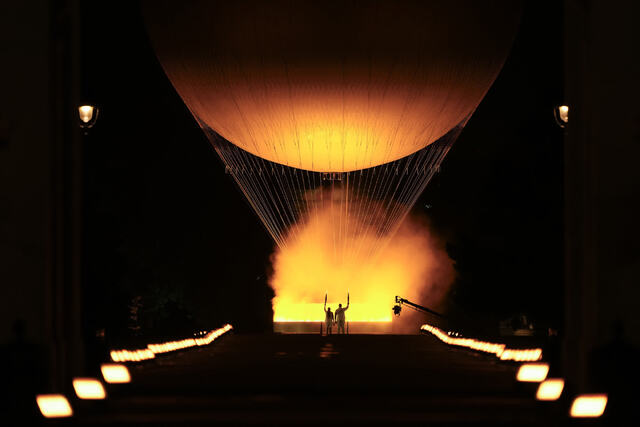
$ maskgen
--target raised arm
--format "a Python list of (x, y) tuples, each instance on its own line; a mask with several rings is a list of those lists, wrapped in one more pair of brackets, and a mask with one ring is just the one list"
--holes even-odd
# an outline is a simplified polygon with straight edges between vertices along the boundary
[(349, 292), (348, 295), (347, 300), (347, 304), (345, 308), (346, 311), (349, 307), (349, 302), (350, 304), (349, 299), (350, 299), (349, 296)]
[(327, 298), (327, 294), (325, 294), (324, 309), (325, 314), (327, 310), (326, 309)]

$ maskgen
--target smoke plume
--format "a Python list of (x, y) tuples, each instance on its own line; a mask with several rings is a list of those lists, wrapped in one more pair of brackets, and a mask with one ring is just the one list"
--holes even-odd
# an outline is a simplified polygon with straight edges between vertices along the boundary
[(387, 322), (392, 320), (392, 306), (397, 295), (439, 310), (454, 278), (453, 262), (447, 255), (440, 240), (431, 232), (426, 219), (413, 216), (406, 217), (396, 232), (382, 233), (373, 226), (369, 215), (345, 215), (343, 208), (339, 203), (315, 210), (290, 230), (284, 246), (278, 248), (272, 257), (273, 271), (270, 282), (275, 292), (273, 303), (275, 321), (320, 321), (324, 319), (323, 305), (326, 293), (328, 297), (327, 305), (335, 310), (340, 302), (344, 306), (347, 302), (347, 293), (350, 293), (350, 306), (347, 315), (349, 321), (368, 321)]

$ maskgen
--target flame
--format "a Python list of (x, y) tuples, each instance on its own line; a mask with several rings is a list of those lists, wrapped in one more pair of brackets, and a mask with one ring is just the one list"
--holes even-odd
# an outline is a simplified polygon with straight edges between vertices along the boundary
[(272, 258), (273, 270), (270, 283), (276, 293), (273, 302), (275, 322), (300, 322), (323, 321), (325, 315), (323, 309), (325, 295), (328, 295), (327, 306), (334, 311), (340, 302), (345, 307), (350, 294), (350, 305), (346, 315), (348, 322), (390, 322), (392, 318), (392, 307), (395, 295), (399, 295), (437, 308), (442, 301), (454, 277), (453, 264), (424, 221), (411, 217), (403, 221), (397, 232), (380, 233), (374, 225), (375, 213), (371, 203), (366, 204), (373, 215), (355, 214), (364, 203), (356, 204), (351, 200), (349, 216), (345, 212), (344, 205), (337, 203), (321, 208), (316, 208), (291, 229), (284, 246), (278, 248)]

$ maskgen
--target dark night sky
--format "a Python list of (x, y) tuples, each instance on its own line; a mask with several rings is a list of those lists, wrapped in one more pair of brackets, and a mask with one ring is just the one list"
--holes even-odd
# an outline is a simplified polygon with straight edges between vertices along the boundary
[[(233, 182), (204, 135), (165, 76), (149, 44), (137, 3), (122, 8), (112, 2), (84, 2), (83, 69), (86, 99), (101, 106), (99, 121), (86, 138), (85, 167), (85, 298), (88, 329), (126, 318), (126, 299), (136, 294), (155, 295), (146, 301), (175, 300), (193, 313), (195, 320), (206, 326), (230, 320), (241, 329), (259, 329), (270, 326), (270, 291), (265, 283), (273, 242)], [(446, 241), (450, 252), (457, 263), (460, 275), (451, 299), (470, 312), (503, 317), (522, 309), (556, 324), (562, 319), (562, 132), (553, 122), (552, 107), (561, 101), (562, 46), (556, 40), (561, 31), (561, 5), (556, 2), (528, 2), (517, 38), (505, 67), (444, 162), (441, 174), (433, 180), (414, 210), (423, 210)]]
[(467, 310), (500, 314), (506, 316), (520, 310), (558, 325), (562, 322), (563, 274), (562, 188), (563, 148), (562, 132), (552, 117), (552, 107), (562, 101), (562, 46), (559, 42), (562, 22), (562, 7), (552, 2), (526, 2), (518, 35), (503, 70), (443, 163), (442, 171), (423, 193), (418, 208), (428, 204), (433, 206), (427, 211), (437, 229), (447, 238), (450, 254), (457, 262), (460, 275), (454, 299)]

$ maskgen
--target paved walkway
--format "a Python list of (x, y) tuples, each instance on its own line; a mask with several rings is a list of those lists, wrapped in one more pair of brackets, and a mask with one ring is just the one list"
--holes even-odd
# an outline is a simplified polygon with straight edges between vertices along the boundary
[(551, 425), (563, 418), (558, 405), (537, 403), (534, 398), (535, 386), (515, 382), (516, 366), (499, 361), (492, 357), (446, 346), (430, 336), (358, 335), (323, 337), (316, 335), (230, 335), (209, 346), (165, 356), (131, 367), (132, 383), (109, 389), (109, 398), (104, 402), (80, 402), (74, 422), (84, 426), (97, 424), (200, 425), (248, 424), (261, 425), (373, 425), (432, 424)]

